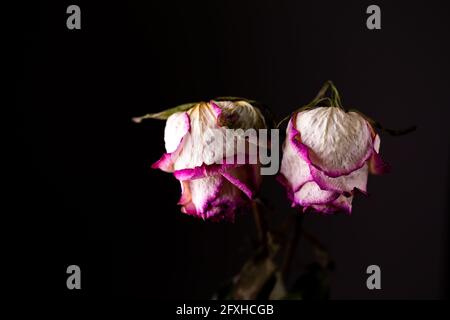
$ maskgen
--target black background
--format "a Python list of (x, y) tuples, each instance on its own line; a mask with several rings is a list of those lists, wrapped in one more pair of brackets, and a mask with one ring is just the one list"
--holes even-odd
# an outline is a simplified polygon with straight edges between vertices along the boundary
[[(255, 233), (251, 215), (239, 216), (234, 224), (204, 222), (181, 214), (176, 204), (180, 192), (178, 182), (168, 174), (150, 169), (150, 165), (163, 153), (163, 122), (131, 123), (131, 117), (157, 111), (186, 102), (203, 100), (226, 95), (243, 96), (265, 102), (279, 118), (313, 98), (324, 81), (332, 79), (340, 91), (346, 107), (355, 107), (388, 127), (403, 128), (416, 123), (418, 131), (403, 137), (382, 136), (381, 156), (392, 166), (391, 174), (369, 178), (369, 198), (355, 198), (352, 216), (305, 216), (305, 226), (325, 243), (333, 255), (337, 267), (333, 275), (332, 299), (432, 299), (448, 297), (448, 271), (449, 103), (449, 11), (445, 1), (376, 1), (382, 12), (382, 30), (369, 31), (366, 27), (366, 9), (373, 1), (174, 1), (72, 2), (60, 1), (24, 7), (21, 12), (20, 68), (17, 74), (15, 136), (20, 143), (14, 144), (15, 163), (11, 214), (21, 230), (13, 240), (25, 242), (16, 255), (26, 259), (26, 267), (39, 268), (37, 289), (47, 288), (50, 293), (72, 295), (121, 295), (154, 298), (208, 298), (221, 282), (237, 272), (251, 246)], [(277, 208), (279, 218), (296, 213), (288, 205), (282, 188), (270, 176), (265, 183), (262, 194)], [(77, 263), (82, 269), (82, 290), (77, 292), (66, 290), (66, 266)], [(382, 290), (367, 291), (365, 269), (370, 264), (380, 265), (382, 272)], [(66, 9), (72, 3), (81, 7), (82, 30), (67, 30)], [(301, 270), (308, 248), (301, 244), (294, 270)]]

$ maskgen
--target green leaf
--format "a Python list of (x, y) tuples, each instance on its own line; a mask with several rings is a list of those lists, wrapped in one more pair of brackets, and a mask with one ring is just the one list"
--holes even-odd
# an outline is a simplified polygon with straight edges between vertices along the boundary
[(356, 109), (349, 109), (348, 112), (353, 112), (358, 114), (371, 124), (372, 126), (373, 127), (386, 132), (392, 136), (399, 136), (407, 134), (412, 132), (416, 130), (417, 126), (415, 125), (408, 127), (404, 129), (392, 129), (386, 128), (379, 122), (374, 120), (363, 113)]
[(156, 113), (147, 114), (143, 116), (139, 117), (135, 117), (131, 119), (135, 122), (138, 123), (142, 122), (142, 120), (147, 119), (151, 119), (166, 120), (173, 114), (177, 112), (180, 112), (185, 111), (191, 108), (197, 104), (199, 103), (197, 102), (190, 102), (192, 103), (187, 103)]
[(255, 100), (245, 98), (241, 97), (225, 96), (221, 97), (218, 97), (211, 100), (216, 101), (245, 101), (251, 104), (257, 103), (257, 101)]
[(270, 234), (268, 236), (267, 251), (263, 246), (246, 262), (237, 276), (232, 293), (233, 299), (252, 299), (262, 298), (267, 299), (275, 284), (275, 278), (276, 266), (274, 258), (279, 251), (280, 246), (272, 241)]
[(269, 300), (278, 300), (282, 299), (287, 295), (287, 291), (285, 285), (281, 272), (280, 273), (279, 271), (275, 273), (275, 282), (273, 286), (272, 290), (269, 296)]

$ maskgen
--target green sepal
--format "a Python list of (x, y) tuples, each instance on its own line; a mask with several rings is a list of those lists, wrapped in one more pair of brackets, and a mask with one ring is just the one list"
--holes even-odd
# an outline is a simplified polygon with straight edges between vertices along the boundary
[(132, 120), (137, 123), (140, 123), (142, 120), (147, 119), (167, 120), (171, 115), (177, 112), (182, 112), (188, 110), (197, 104), (199, 103), (197, 102), (193, 102), (189, 103), (186, 103), (157, 113), (146, 114), (146, 115), (139, 117), (134, 117)]
[(211, 100), (216, 101), (233, 101), (231, 102), (238, 101), (245, 101), (253, 105), (253, 104), (257, 104), (257, 101), (255, 100), (245, 98), (241, 97), (225, 96), (221, 96), (223, 97), (217, 97)]
[(353, 112), (358, 114), (366, 120), (372, 127), (383, 131), (387, 133), (392, 136), (399, 136), (407, 134), (412, 132), (416, 130), (417, 126), (415, 125), (408, 127), (404, 129), (392, 129), (386, 128), (377, 121), (374, 120), (363, 113), (356, 109), (350, 109), (346, 112)]
[[(327, 81), (321, 88), (316, 96), (312, 101), (305, 105), (297, 109), (292, 113), (282, 119), (276, 126), (276, 128), (280, 128), (280, 127), (284, 122), (292, 117), (293, 113), (296, 113), (309, 110), (316, 108), (320, 106), (337, 107), (343, 109), (341, 99), (338, 91), (332, 81)], [(331, 97), (326, 96), (329, 89), (331, 92)]]

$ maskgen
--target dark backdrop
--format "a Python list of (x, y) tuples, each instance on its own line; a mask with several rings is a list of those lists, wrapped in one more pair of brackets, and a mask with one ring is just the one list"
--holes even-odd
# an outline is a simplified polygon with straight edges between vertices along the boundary
[[(366, 9), (373, 1), (125, 1), (121, 3), (76, 1), (59, 1), (25, 7), (21, 9), (20, 65), (17, 90), (17, 115), (14, 132), (20, 143), (15, 145), (16, 165), (12, 214), (33, 233), (19, 254), (42, 267), (41, 285), (54, 293), (81, 294), (114, 294), (161, 298), (208, 298), (222, 281), (237, 272), (249, 249), (255, 232), (250, 215), (239, 216), (234, 224), (204, 222), (181, 214), (176, 204), (180, 193), (178, 182), (169, 175), (149, 168), (163, 151), (163, 122), (131, 123), (130, 118), (187, 102), (228, 95), (249, 97), (265, 102), (279, 118), (312, 99), (324, 81), (332, 79), (339, 88), (347, 107), (355, 107), (389, 127), (402, 128), (416, 123), (418, 131), (403, 137), (382, 136), (382, 156), (392, 167), (391, 174), (369, 178), (369, 198), (355, 198), (352, 216), (305, 216), (305, 227), (315, 233), (330, 250), (337, 264), (333, 275), (332, 298), (404, 299), (441, 298), (448, 296), (448, 270), (449, 104), (448, 6), (445, 1), (375, 1), (382, 9), (382, 30), (371, 31), (366, 28)], [(262, 194), (280, 209), (279, 215), (296, 214), (288, 206), (282, 188), (268, 177)], [(81, 265), (83, 289), (79, 293), (65, 290), (66, 267), (71, 264)], [(382, 272), (382, 291), (368, 291), (365, 286), (365, 268), (371, 264), (380, 265)], [(82, 30), (66, 30), (66, 8), (73, 2), (81, 6)], [(300, 246), (295, 264), (301, 270), (304, 246)]]

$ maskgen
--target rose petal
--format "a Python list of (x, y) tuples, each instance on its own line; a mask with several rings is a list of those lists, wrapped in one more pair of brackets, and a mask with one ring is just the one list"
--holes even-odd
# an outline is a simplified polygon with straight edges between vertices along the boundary
[(236, 209), (237, 210), (245, 204), (242, 192), (220, 175), (219, 175), (188, 181), (181, 181), (182, 191), (182, 195), (180, 199), (179, 204), (183, 206), (180, 210), (184, 213), (205, 219), (213, 218), (214, 219), (228, 219), (233, 220)]
[(184, 138), (184, 145), (175, 162), (174, 167), (175, 170), (190, 169), (204, 165), (209, 165), (220, 162), (226, 155), (226, 148), (233, 147), (225, 144), (226, 133), (224, 129), (217, 126), (217, 112), (209, 103), (201, 103), (196, 105), (188, 111), (190, 119), (190, 134)]
[(174, 171), (174, 176), (179, 180), (190, 180), (202, 178), (209, 176), (221, 174), (230, 170), (230, 169), (242, 166), (236, 163), (229, 164), (220, 164), (204, 165), (190, 169), (183, 169)]
[[(366, 162), (363, 162), (360, 167), (356, 166), (357, 168), (344, 175), (333, 177), (313, 164), (310, 158), (311, 151), (306, 144), (304, 144), (300, 134), (296, 128), (293, 125), (287, 138), (298, 154), (309, 167), (309, 173), (313, 180), (319, 185), (322, 190), (334, 191), (347, 194), (352, 192), (355, 188), (359, 189), (363, 193), (367, 192), (367, 182), (368, 170)], [(367, 131), (370, 136), (370, 131), (364, 119), (364, 127), (368, 129)], [(298, 123), (298, 120), (294, 114), (292, 122)], [(303, 163), (302, 165), (302, 172), (306, 172)], [(301, 115), (311, 111), (307, 111), (298, 114), (297, 116)], [(334, 155), (327, 155), (331, 157)]]
[(346, 197), (342, 195), (335, 200), (329, 204), (325, 205), (313, 205), (306, 207), (303, 208), (303, 212), (305, 212), (309, 209), (311, 209), (317, 212), (326, 214), (330, 214), (338, 212), (343, 212), (349, 214), (351, 214), (351, 210), (352, 208), (351, 204), (352, 200), (352, 197)]
[(314, 167), (310, 167), (313, 178), (315, 182), (319, 185), (321, 189), (326, 190), (333, 191), (345, 194), (350, 194), (356, 189), (360, 190), (363, 193), (367, 193), (368, 168), (368, 164), (366, 162), (361, 168), (354, 171), (347, 175), (343, 175), (335, 178), (332, 178), (328, 176), (323, 172)]
[(383, 174), (389, 172), (390, 169), (388, 164), (383, 161), (379, 154), (380, 144), (380, 139), (378, 134), (376, 134), (374, 138), (374, 151), (370, 159), (369, 160), (369, 172), (372, 174)]
[(312, 181), (310, 182), (306, 182), (294, 195), (294, 199), (295, 203), (301, 206), (320, 205), (325, 205), (331, 203), (339, 197), (339, 193), (331, 191), (323, 190), (314, 182)]
[(301, 154), (300, 148), (293, 146), (296, 142), (293, 138), (298, 132), (292, 125), (292, 120), (288, 123), (287, 133), (287, 137), (283, 147), (283, 155), (280, 170), (280, 174), (278, 180), (287, 188), (291, 191), (295, 192), (306, 182), (312, 180), (308, 163)]
[(172, 155), (169, 153), (164, 153), (159, 160), (158, 160), (154, 163), (153, 163), (151, 167), (154, 169), (159, 169), (166, 172), (172, 172), (173, 170), (173, 162)]
[(372, 156), (369, 161), (369, 165), (370, 173), (375, 175), (387, 173), (391, 170), (388, 164), (386, 164), (378, 154), (374, 152)]
[(259, 129), (266, 128), (266, 124), (264, 118), (258, 108), (254, 107), (249, 103), (245, 101), (211, 101), (211, 103), (216, 109), (219, 108), (218, 123), (219, 126), (224, 126), (230, 128), (239, 128), (244, 130), (252, 128), (253, 129)]
[(168, 118), (166, 123), (164, 136), (165, 146), (167, 153), (171, 153), (175, 151), (178, 147), (181, 141), (185, 135), (189, 132), (190, 126), (190, 120), (189, 116), (187, 112), (176, 112)]
[(300, 135), (300, 142), (308, 148), (307, 157), (313, 166), (330, 177), (336, 177), (348, 174), (362, 167), (372, 154), (373, 147), (370, 129), (368, 127), (365, 119), (355, 112), (345, 112), (339, 108), (331, 107), (320, 107), (315, 109), (298, 113), (295, 118), (295, 127)]
[(159, 169), (166, 172), (174, 172), (174, 164), (179, 154), (182, 149), (186, 136), (184, 136), (178, 145), (176, 150), (174, 152), (170, 153), (164, 153), (159, 160), (158, 160), (154, 163), (150, 166), (154, 169)]
[(351, 214), (352, 208), (352, 204), (353, 196), (347, 197), (343, 195), (342, 195), (336, 199), (332, 204), (332, 205), (340, 211), (344, 212), (348, 214)]
[(244, 193), (249, 199), (253, 199), (259, 188), (261, 181), (260, 176), (258, 170), (258, 166), (254, 165), (247, 165), (243, 166), (237, 167), (223, 173), (221, 174), (225, 178)]

